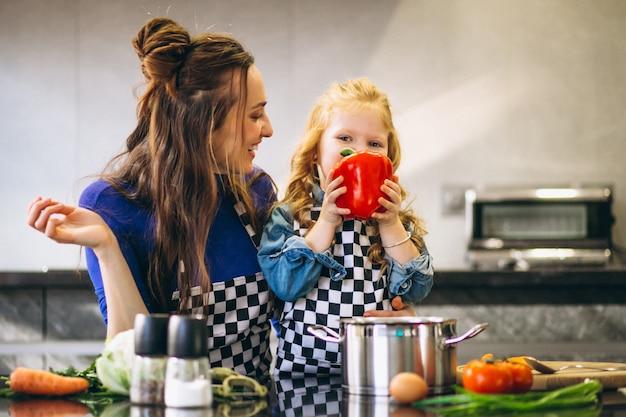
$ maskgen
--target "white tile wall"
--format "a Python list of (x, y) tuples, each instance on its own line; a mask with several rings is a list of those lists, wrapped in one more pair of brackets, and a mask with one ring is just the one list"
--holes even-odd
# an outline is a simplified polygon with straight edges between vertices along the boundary
[(26, 226), (23, 218), (28, 203), (39, 194), (74, 203), (85, 183), (81, 178), (98, 172), (109, 158), (120, 150), (135, 121), (133, 89), (140, 81), (139, 63), (129, 42), (148, 17), (169, 15), (196, 33), (208, 29), (233, 32), (251, 49), (265, 78), (275, 135), (263, 143), (256, 159), (284, 189), (290, 157), (312, 103), (331, 82), (363, 75), (368, 76), (389, 94), (403, 143), (403, 163), (399, 175), (414, 199), (414, 207), (427, 220), (429, 246), (439, 269), (464, 267), (464, 217), (442, 214), (441, 193), (444, 184), (481, 186), (497, 184), (611, 183), (615, 190), (615, 240), (623, 247), (626, 243), (626, 166), (622, 158), (626, 137), (626, 9), (622, 0), (524, 0), (392, 0), (328, 0), (306, 1), (280, 0), (188, 1), (132, 0), (91, 1), (77, 0), (28, 0), (0, 2), (0, 196), (0, 269), (38, 270), (43, 268), (72, 269), (81, 261), (78, 248), (54, 244)]

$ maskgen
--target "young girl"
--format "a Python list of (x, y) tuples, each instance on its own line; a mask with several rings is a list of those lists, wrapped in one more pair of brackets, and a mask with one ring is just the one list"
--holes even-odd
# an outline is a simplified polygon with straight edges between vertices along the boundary
[[(342, 175), (333, 179), (332, 170), (342, 158), (340, 151), (347, 146), (354, 150), (379, 152), (389, 157), (395, 172), (400, 162), (400, 148), (387, 97), (367, 79), (361, 78), (332, 86), (320, 99), (310, 115), (304, 137), (291, 161), (291, 176), (284, 198), (274, 210), (262, 236), (259, 260), (269, 285), (277, 297), (284, 301), (282, 312), (278, 311), (280, 329), (276, 368), (277, 372), (329, 374), (340, 373), (339, 343), (326, 343), (305, 331), (308, 326), (321, 324), (338, 331), (340, 318), (415, 314), (410, 305), (418, 302), (429, 293), (433, 282), (431, 259), (423, 240), (425, 233), (420, 220), (410, 210), (401, 208), (407, 194), (396, 179), (386, 181), (380, 188), (387, 198), (380, 198), (379, 202), (386, 211), (374, 214), (368, 222), (356, 219), (344, 220), (351, 210), (336, 206), (336, 199), (347, 191)], [(392, 311), (391, 299), (398, 295), (407, 306), (399, 311)]]

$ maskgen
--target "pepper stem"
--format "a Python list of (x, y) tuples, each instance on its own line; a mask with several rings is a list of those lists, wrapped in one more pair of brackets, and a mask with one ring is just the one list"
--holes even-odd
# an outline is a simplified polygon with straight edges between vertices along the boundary
[(345, 157), (356, 152), (351, 148), (343, 148), (340, 152), (341, 155)]

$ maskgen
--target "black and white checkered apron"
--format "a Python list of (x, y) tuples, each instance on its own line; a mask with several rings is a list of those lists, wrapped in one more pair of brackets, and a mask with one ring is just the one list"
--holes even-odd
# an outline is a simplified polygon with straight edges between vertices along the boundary
[[(203, 292), (201, 286), (193, 287), (186, 312), (193, 314), (200, 314), (207, 317), (209, 360), (212, 367), (226, 367), (265, 383), (269, 378), (269, 369), (272, 359), (269, 343), (271, 327), (269, 319), (273, 311), (273, 303), (270, 291), (262, 272), (251, 275), (238, 277), (228, 281), (211, 283), (209, 293)], [(257, 249), (261, 238), (255, 233), (243, 204), (237, 203), (235, 209)], [(179, 301), (180, 295), (177, 290), (173, 295), (172, 300)]]
[(272, 415), (288, 417), (316, 417), (320, 416), (331, 417), (341, 417), (342, 389), (342, 381), (340, 376), (327, 376), (325, 377), (317, 377), (276, 379), (276, 403)]
[[(386, 274), (380, 275), (380, 265), (373, 265), (367, 257), (367, 252), (371, 244), (368, 235), (366, 223), (356, 219), (344, 221), (335, 234), (335, 242), (332, 248), (333, 258), (346, 269), (347, 275), (342, 280), (332, 281), (328, 268), (322, 268), (321, 276), (315, 287), (304, 297), (292, 302), (285, 302), (280, 323), (281, 335), (279, 339), (276, 366), (276, 371), (300, 374), (337, 374), (341, 373), (340, 347), (339, 343), (326, 342), (308, 333), (305, 329), (311, 325), (324, 325), (338, 332), (340, 318), (362, 317), (366, 310), (392, 310)], [(307, 231), (294, 222), (294, 234), (301, 236)], [(310, 217), (315, 221), (319, 216), (321, 208), (312, 208)]]

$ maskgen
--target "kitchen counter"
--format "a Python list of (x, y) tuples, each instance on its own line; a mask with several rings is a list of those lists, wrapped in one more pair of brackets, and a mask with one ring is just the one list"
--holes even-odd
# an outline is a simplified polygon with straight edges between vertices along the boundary
[[(437, 413), (429, 412), (408, 406), (401, 406), (391, 401), (389, 397), (360, 396), (347, 393), (341, 388), (341, 379), (337, 378), (282, 379), (276, 383), (276, 392), (266, 401), (260, 401), (238, 407), (234, 405), (214, 403), (212, 409), (188, 410), (165, 409), (157, 407), (146, 407), (132, 406), (127, 402), (114, 403), (97, 412), (84, 410), (84, 415), (92, 416), (123, 417), (133, 416), (150, 417), (197, 417), (272, 416), (352, 416), (364, 417), (373, 416), (379, 417), (388, 416), (436, 417)], [(626, 413), (626, 389), (614, 391), (607, 391), (602, 394), (602, 405), (591, 412), (585, 408), (581, 410), (569, 409), (546, 412), (522, 414), (526, 416), (574, 417), (581, 416), (623, 417)], [(0, 416), (25, 417), (36, 415), (56, 415), (53, 403), (42, 404), (37, 408), (31, 408), (29, 414), (16, 412), (17, 407), (8, 400), (1, 400), (0, 405)], [(577, 415), (576, 411), (585, 412)], [(13, 411), (10, 415), (9, 408)]]
[(0, 289), (15, 289), (38, 288), (93, 288), (87, 271), (83, 270), (53, 270), (48, 272), (28, 271), (0, 271)]
[(626, 290), (626, 266), (618, 263), (606, 266), (596, 267), (586, 266), (562, 268), (556, 267), (537, 268), (524, 271), (502, 270), (436, 270), (433, 289), (427, 298), (421, 302), (425, 305), (438, 305), (448, 303), (457, 305), (496, 304), (548, 304), (552, 305), (565, 304), (626, 304), (626, 299), (623, 295)]
[[(458, 317), (457, 333), (462, 333), (474, 324), (486, 321), (490, 323), (489, 329), (481, 335), (458, 346), (459, 364), (488, 352), (504, 357), (526, 354), (544, 359), (613, 361), (626, 362), (626, 333), (623, 319), (626, 309), (626, 267), (613, 265), (608, 267), (548, 268), (525, 271), (491, 270), (437, 270), (433, 290), (417, 309), (419, 315)], [(12, 359), (19, 349), (39, 343), (45, 353), (58, 340), (74, 344), (77, 337), (71, 331), (67, 337), (58, 323), (82, 333), (94, 329), (104, 334), (95, 296), (86, 271), (50, 271), (46, 272), (0, 272), (0, 298), (7, 309), (5, 325), (23, 316), (10, 316), (15, 311), (22, 311), (25, 301), (33, 307), (27, 311), (35, 311), (38, 306), (52, 308), (49, 314), (42, 313), (47, 330), (43, 342), (41, 336), (23, 336), (24, 343), (12, 339), (0, 344), (6, 351), (5, 373), (23, 361)], [(214, 404), (213, 411), (185, 411), (157, 408), (136, 408), (127, 403), (116, 403), (99, 413), (84, 411), (84, 415), (114, 417), (171, 417), (303, 415), (366, 416), (405, 415), (427, 417), (436, 416), (420, 410), (396, 406), (388, 398), (349, 395), (342, 391), (339, 381), (313, 379), (285, 381), (266, 404), (252, 404), (248, 407), (229, 410), (227, 405)], [(626, 389), (603, 393), (603, 411), (585, 416), (626, 417)], [(70, 365), (87, 366), (96, 350), (90, 351), (82, 364), (74, 355), (62, 362), (56, 357), (46, 360), (45, 365), (24, 363), (33, 367), (52, 367), (61, 369)], [(19, 413), (8, 413), (11, 402), (0, 399), (0, 417), (20, 417)], [(549, 414), (553, 417), (577, 417), (571, 410), (562, 410)], [(102, 341), (104, 336), (89, 335), (89, 341)], [(49, 408), (38, 415), (54, 415), (53, 409)], [(16, 324), (11, 334), (28, 326)], [(40, 330), (42, 321), (37, 321), (31, 328)], [(73, 316), (80, 318), (80, 322), (66, 323)], [(62, 310), (69, 307), (76, 309), (80, 314)], [(77, 297), (83, 297), (83, 304), (77, 304)], [(18, 307), (10, 307), (14, 299)]]
[[(492, 269), (488, 270), (472, 269), (435, 269), (435, 290), (446, 291), (456, 288), (481, 288), (504, 289), (539, 288), (597, 288), (603, 291), (607, 290), (626, 289), (626, 265), (619, 263), (603, 266), (555, 267), (538, 268), (522, 271)], [(91, 282), (86, 270), (53, 270), (48, 272), (30, 271), (0, 271), (0, 288), (64, 287), (81, 288), (91, 288)]]
[[(465, 361), (489, 352), (503, 356), (529, 355), (545, 359), (626, 362), (626, 297), (626, 264), (616, 262), (602, 267), (583, 266), (563, 268), (555, 267), (533, 269), (526, 271), (498, 270), (436, 270), (433, 290), (416, 308), (417, 315), (458, 318), (457, 332), (461, 333), (478, 323), (489, 322), (489, 329), (478, 337), (458, 345), (459, 361)], [(86, 367), (100, 348), (105, 331), (91, 282), (85, 270), (53, 270), (47, 272), (0, 271), (0, 326), (8, 331), (0, 333), (0, 376), (19, 364), (39, 368), (63, 368), (72, 364)], [(80, 351), (66, 354), (68, 345)]]

